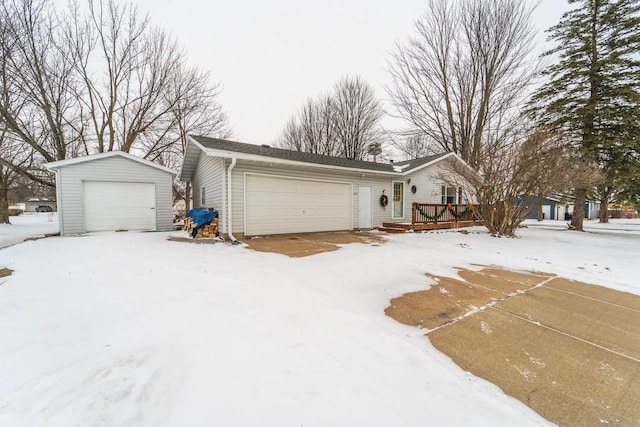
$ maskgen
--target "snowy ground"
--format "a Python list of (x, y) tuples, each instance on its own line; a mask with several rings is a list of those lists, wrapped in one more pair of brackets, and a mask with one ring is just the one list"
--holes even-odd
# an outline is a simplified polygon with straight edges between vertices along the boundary
[[(433, 348), (419, 329), (403, 326), (383, 314), (391, 298), (430, 286), (424, 272), (454, 276), (456, 266), (473, 268), (474, 263), (550, 272), (640, 295), (640, 284), (635, 278), (640, 250), (640, 220), (619, 220), (607, 227), (589, 224), (587, 234), (562, 230), (563, 223), (530, 221), (518, 239), (494, 239), (478, 226), (467, 235), (452, 231), (388, 236), (388, 243), (377, 247), (353, 244), (336, 251), (305, 258), (292, 258), (223, 244), (201, 245), (166, 241), (170, 233), (109, 233), (31, 241), (0, 250), (0, 266), (16, 270), (11, 277), (0, 279), (0, 426), (307, 426), (536, 426), (549, 424), (520, 402), (503, 394), (497, 387), (460, 370), (451, 360)], [(0, 237), (10, 239), (18, 233), (6, 233), (2, 225)]]
[(11, 224), (0, 224), (0, 248), (6, 247), (14, 244), (23, 242), (26, 237), (40, 237), (46, 234), (55, 233), (59, 232), (59, 226), (58, 217), (56, 212), (50, 213), (37, 213), (25, 213), (18, 216), (14, 216), (10, 217)]

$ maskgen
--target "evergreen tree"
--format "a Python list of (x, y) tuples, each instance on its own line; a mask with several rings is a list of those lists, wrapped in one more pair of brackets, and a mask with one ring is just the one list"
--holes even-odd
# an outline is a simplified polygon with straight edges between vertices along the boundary
[[(598, 186), (604, 202), (601, 207), (606, 222), (607, 203), (610, 195), (633, 182), (634, 164), (638, 162), (640, 150), (640, 0), (568, 0), (570, 4), (575, 4), (576, 8), (565, 13), (558, 24), (548, 30), (552, 41), (557, 42), (556, 47), (545, 53), (546, 57), (557, 58), (554, 64), (543, 72), (549, 81), (533, 96), (532, 107), (540, 125), (561, 132), (574, 147), (576, 155), (583, 159), (583, 165), (593, 165), (594, 169), (600, 169)], [(588, 191), (593, 184), (584, 182), (576, 184), (575, 209), (571, 225), (580, 231), (583, 227), (584, 207)]]

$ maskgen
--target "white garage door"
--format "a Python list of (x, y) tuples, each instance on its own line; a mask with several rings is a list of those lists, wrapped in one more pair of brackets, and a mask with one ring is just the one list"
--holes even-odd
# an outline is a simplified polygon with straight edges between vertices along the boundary
[(348, 230), (352, 228), (352, 187), (350, 183), (327, 182), (256, 175), (247, 174), (246, 178), (245, 199), (245, 234), (250, 235), (278, 234), (304, 232)]
[(105, 182), (89, 181), (84, 181), (84, 196), (85, 232), (117, 230), (156, 230), (156, 215), (155, 184), (148, 183)]

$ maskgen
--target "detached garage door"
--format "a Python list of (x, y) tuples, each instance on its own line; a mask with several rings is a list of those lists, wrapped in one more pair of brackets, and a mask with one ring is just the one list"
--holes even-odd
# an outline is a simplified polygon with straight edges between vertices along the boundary
[(156, 211), (155, 184), (148, 183), (105, 182), (91, 181), (84, 181), (84, 202), (85, 232), (117, 230), (156, 230)]
[(348, 183), (342, 183), (284, 178), (247, 174), (245, 182), (245, 235), (279, 234), (303, 232), (348, 230), (352, 228), (352, 185)]

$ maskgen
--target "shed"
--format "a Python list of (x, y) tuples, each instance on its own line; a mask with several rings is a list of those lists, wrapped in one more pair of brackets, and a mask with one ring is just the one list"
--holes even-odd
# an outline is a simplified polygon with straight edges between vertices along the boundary
[(142, 230), (168, 231), (173, 229), (172, 190), (176, 172), (168, 168), (120, 151), (113, 151), (49, 163), (45, 166), (56, 173), (56, 189), (61, 235), (71, 235), (97, 231)]

